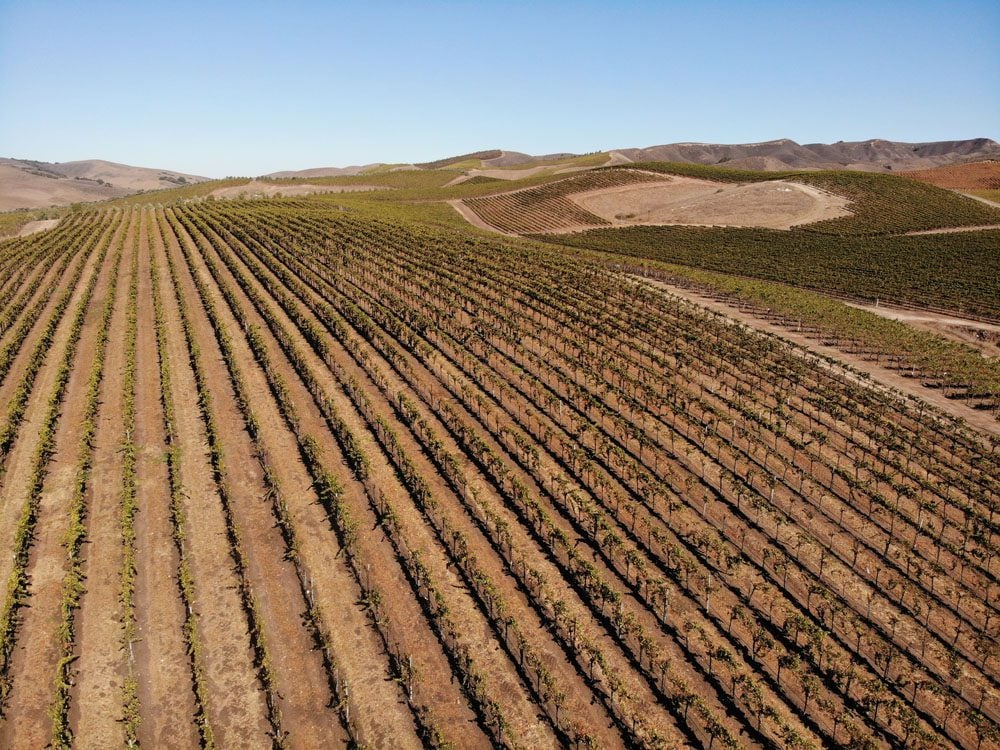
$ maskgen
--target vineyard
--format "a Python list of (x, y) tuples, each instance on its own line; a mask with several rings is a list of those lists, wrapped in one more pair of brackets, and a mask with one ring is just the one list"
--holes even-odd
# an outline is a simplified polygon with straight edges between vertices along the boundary
[(851, 216), (823, 221), (799, 227), (793, 231), (840, 236), (878, 236), (941, 228), (994, 224), (1000, 221), (1000, 211), (931, 184), (884, 174), (853, 171), (807, 171), (763, 172), (697, 165), (652, 162), (629, 165), (643, 171), (694, 177), (722, 182), (744, 183), (780, 179), (799, 182), (851, 199)]
[(8, 582), (0, 615), (0, 747), (291, 747), (1000, 748), (997, 546), (1000, 445), (924, 405), (862, 381), (853, 373), (578, 256), (449, 230), (361, 217), (318, 198), (130, 206), (75, 212), (53, 230), (0, 244), (0, 575)]
[(630, 169), (596, 170), (595, 171), (557, 180), (543, 185), (466, 200), (466, 204), (487, 223), (503, 232), (514, 234), (544, 233), (575, 226), (609, 226), (610, 222), (585, 210), (568, 197), (572, 194), (627, 185), (662, 181), (657, 175)]
[(984, 161), (980, 162), (945, 166), (929, 169), (900, 173), (905, 177), (945, 188), (963, 190), (1000, 190), (1000, 161)]
[(841, 237), (835, 240), (818, 232), (769, 230), (748, 228), (662, 227), (643, 226), (594, 230), (573, 234), (553, 234), (539, 238), (569, 246), (596, 249), (628, 256), (651, 259), (782, 282), (862, 300), (940, 308), (1000, 321), (1000, 230), (875, 238)]
[(570, 197), (587, 192), (631, 185), (660, 184), (676, 176), (704, 180), (721, 185), (729, 184), (748, 185), (779, 180), (810, 186), (830, 195), (848, 199), (849, 215), (804, 223), (774, 240), (783, 249), (790, 244), (824, 244), (830, 236), (859, 240), (943, 228), (988, 226), (1000, 224), (1000, 210), (933, 185), (893, 176), (860, 172), (758, 172), (697, 165), (649, 162), (633, 164), (626, 168), (608, 167), (526, 188), (466, 198), (464, 203), (490, 226), (509, 234), (543, 234), (591, 228), (598, 229), (610, 227), (612, 222), (588, 211)]

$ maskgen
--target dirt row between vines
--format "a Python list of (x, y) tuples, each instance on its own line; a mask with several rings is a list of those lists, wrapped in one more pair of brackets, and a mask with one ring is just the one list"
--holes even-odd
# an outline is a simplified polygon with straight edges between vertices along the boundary
[(179, 560), (172, 539), (169, 483), (165, 458), (167, 450), (160, 396), (161, 384), (158, 361), (150, 261), (154, 251), (149, 217), (144, 215), (144, 240), (140, 247), (137, 322), (136, 382), (136, 420), (134, 441), (138, 447), (136, 461), (138, 511), (135, 522), (137, 564), (135, 598), (137, 639), (134, 645), (139, 700), (142, 716), (139, 739), (143, 746), (196, 746), (199, 740), (194, 720), (196, 710), (190, 662), (183, 637), (185, 610), (176, 582)]
[[(53, 452), (46, 469), (32, 545), (27, 564), (29, 606), (22, 610), (9, 671), (11, 690), (0, 726), (0, 745), (7, 747), (42, 747), (51, 739), (52, 723), (49, 712), (61, 649), (57, 634), (62, 617), (60, 606), (68, 560), (62, 541), (68, 531), (90, 367), (96, 353), (100, 306), (89, 302), (54, 435)], [(39, 440), (42, 425), (70, 337), (78, 305), (83, 303), (87, 284), (79, 284), (56, 331), (56, 342), (49, 350), (44, 366), (35, 382), (27, 418), (21, 427), (18, 443)], [(100, 268), (96, 251), (89, 260), (88, 274), (98, 274), (93, 298), (102, 300), (115, 291), (108, 286), (116, 258), (114, 249), (124, 231), (126, 242), (135, 228), (128, 218), (119, 227)], [(13, 493), (4, 499), (4, 538), (13, 538), (13, 529), (8, 532), (7, 522), (19, 517), (27, 482), (19, 482), (19, 470), (5, 476)], [(4, 555), (3, 581), (9, 577), (8, 556)], [(11, 519), (6, 513), (17, 510), (17, 516)], [(29, 464), (35, 464), (34, 447)], [(10, 542), (3, 549), (14, 549)], [(30, 337), (24, 346), (32, 346)]]
[[(360, 591), (351, 577), (320, 506), (314, 501), (300, 508), (296, 500), (316, 496), (310, 489), (313, 483), (301, 462), (291, 458), (299, 453), (293, 437), (285, 426), (248, 348), (241, 336), (235, 335), (241, 328), (218, 293), (213, 291), (214, 303), (228, 330), (233, 332), (233, 344), (241, 362), (245, 363), (244, 373), (251, 392), (257, 395), (254, 406), (261, 415), (264, 436), (271, 447), (269, 453), (277, 458), (274, 470), (291, 506), (290, 511), (302, 542), (301, 554), (303, 562), (311, 573), (316, 604), (323, 614), (323, 620), (333, 640), (340, 667), (360, 710), (355, 713), (364, 736), (377, 746), (392, 737), (399, 746), (418, 746), (412, 719), (394, 684), (385, 680), (389, 668), (376, 635), (355, 603), (360, 599)], [(196, 267), (183, 272), (186, 296), (193, 301), (198, 298), (192, 281), (187, 281), (189, 273), (197, 273), (210, 288), (214, 286), (199, 254), (192, 253)], [(199, 322), (203, 349), (215, 339), (205, 319)], [(323, 725), (332, 723), (332, 715), (324, 721), (321, 714), (313, 718), (315, 731), (321, 734)], [(175, 265), (184, 262), (175, 249)], [(225, 371), (216, 369), (216, 376), (223, 380)], [(193, 246), (188, 236), (180, 238)], [(223, 367), (220, 356), (215, 367)], [(290, 671), (289, 677), (295, 676), (296, 668)]]
[[(366, 373), (356, 365), (348, 365), (349, 372), (365, 384), (370, 397), (383, 418), (393, 425), (403, 447), (429, 485), (438, 501), (446, 501), (448, 516), (452, 524), (463, 532), (467, 539), (476, 540), (473, 550), (478, 560), (494, 582), (505, 582), (504, 590), (509, 606), (515, 607), (516, 617), (526, 632), (533, 635), (545, 631), (544, 625), (516, 583), (504, 568), (491, 545), (468, 518), (457, 497), (438, 472), (408, 429), (395, 414), (391, 405)], [(533, 637), (534, 645), (547, 655), (546, 663), (559, 678), (571, 701), (565, 709), (576, 715), (589, 727), (606, 728), (611, 720), (597, 704), (584, 702), (581, 698), (589, 692), (575, 669), (567, 663), (558, 646), (551, 641), (539, 643), (537, 637)], [(462, 470), (472, 485), (485, 497), (496, 501), (493, 489), (461, 451), (433, 416), (422, 410), (422, 415), (436, 425), (439, 434), (450, 452), (461, 457)], [(373, 349), (368, 349), (368, 356), (379, 364), (393, 393), (402, 393), (418, 403), (423, 398), (391, 373), (391, 366)], [(414, 534), (420, 533), (428, 546), (435, 544), (427, 532), (419, 531), (423, 523), (418, 514), (406, 507), (405, 511)], [(603, 735), (602, 746), (614, 746), (622, 740), (608, 727), (609, 731)], [(530, 543), (519, 547), (533, 564), (539, 560)], [(344, 362), (351, 356), (331, 339), (327, 341), (344, 355), (337, 360)], [(442, 560), (442, 572), (447, 576), (447, 560)], [(488, 624), (482, 623), (483, 632), (491, 636)], [(514, 687), (506, 683), (501, 692), (506, 693)]]
[[(414, 594), (408, 587), (388, 540), (381, 531), (360, 534), (358, 541), (369, 578), (391, 603), (385, 615), (391, 622), (391, 631), (402, 640), (423, 674), (445, 674), (451, 670), (443, 651), (436, 644), (436, 637), (426, 624)], [(324, 396), (334, 402), (338, 415), (348, 424), (372, 463), (372, 482), (378, 492), (395, 499), (404, 499), (407, 493), (379, 448), (377, 442), (326, 365), (311, 350), (287, 315), (271, 300), (271, 310), (304, 354), (312, 372), (324, 388)], [(476, 747), (488, 745), (486, 738), (476, 730), (474, 715), (463, 705), (465, 701), (455, 682), (435, 681), (420, 684), (420, 692), (432, 695), (431, 705), (439, 706), (434, 713), (448, 737), (461, 738), (462, 746)], [(334, 466), (344, 466), (344, 459), (316, 408), (312, 397), (302, 386), (270, 333), (264, 335), (280, 374), (288, 385), (305, 429), (315, 436)], [(365, 488), (353, 480), (346, 483), (345, 492), (362, 529), (374, 529), (380, 525), (365, 497)], [(244, 310), (262, 332), (268, 327), (245, 295), (241, 294)], [(411, 546), (423, 550), (425, 564), (432, 564), (434, 552), (412, 536), (407, 538)], [(268, 388), (262, 373), (254, 371), (248, 377), (255, 390), (266, 392)], [(263, 415), (267, 423), (281, 426), (281, 418), (276, 409)], [(442, 565), (450, 583), (458, 587), (459, 580)], [(351, 358), (346, 351), (336, 358), (343, 367)], [(231, 288), (237, 290), (238, 286), (231, 273), (225, 273)], [(259, 283), (253, 287), (267, 298), (267, 293)]]
[[(448, 562), (420, 518), (405, 501), (406, 491), (393, 480), (393, 472), (386, 466), (374, 475), (382, 491), (395, 500), (394, 505), (406, 530), (404, 536), (411, 547), (422, 551), (422, 561), (436, 574), (436, 579), (447, 582), (445, 589), (451, 613), (465, 617), (467, 632), (489, 634), (489, 625), (477, 612), (469, 594), (461, 593), (462, 582), (448, 567)], [(265, 333), (274, 363), (289, 389), (305, 431), (315, 437), (327, 456), (337, 457), (331, 465), (344, 465), (339, 450), (310, 396), (270, 335)], [(519, 696), (522, 719), (517, 728), (532, 726), (537, 711), (518, 684), (509, 666), (505, 666), (501, 656), (487, 652), (477, 655), (478, 659), (492, 664), (491, 676), (511, 675), (498, 692), (507, 701)], [(367, 509), (363, 486), (351, 481), (345, 488), (353, 512), (369, 523), (365, 528), (373, 528), (375, 519)], [(265, 332), (266, 324), (253, 309), (245, 295), (241, 293), (242, 305), (252, 323)], [(552, 746), (551, 738), (537, 735), (530, 739), (531, 747)], [(314, 372), (321, 373), (326, 368), (314, 357), (308, 357)], [(336, 391), (330, 375), (322, 378), (328, 394)], [(235, 292), (240, 288), (230, 273), (226, 273), (227, 283)], [(303, 352), (309, 350), (299, 336), (293, 333)], [(297, 329), (285, 318), (285, 329), (294, 333)], [(368, 572), (374, 577), (380, 566), (372, 565)], [(355, 411), (345, 403), (343, 415)], [(336, 361), (342, 363), (350, 359), (346, 353)], [(388, 553), (383, 542), (381, 555), (384, 560)], [(420, 653), (428, 647), (413, 643)], [(423, 474), (429, 481), (433, 481), (433, 474)], [(395, 598), (388, 609), (396, 608)], [(365, 389), (372, 397), (374, 389)], [(296, 450), (293, 443), (288, 450)], [(371, 549), (366, 541), (366, 551)], [(380, 576), (383, 585), (387, 582)], [(267, 389), (262, 382), (260, 388)]]

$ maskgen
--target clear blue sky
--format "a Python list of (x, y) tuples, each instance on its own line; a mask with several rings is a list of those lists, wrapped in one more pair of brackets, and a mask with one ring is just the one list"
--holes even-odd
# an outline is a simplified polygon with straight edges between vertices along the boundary
[(578, 0), (574, 2), (209, 2), (0, 1), (0, 155), (54, 161), (95, 158), (216, 176), (385, 161), (418, 161), (494, 147), (537, 153), (580, 152), (681, 141), (750, 142), (786, 137), (805, 143), (878, 138), (915, 141), (1000, 136), (1000, 2), (623, 2)]

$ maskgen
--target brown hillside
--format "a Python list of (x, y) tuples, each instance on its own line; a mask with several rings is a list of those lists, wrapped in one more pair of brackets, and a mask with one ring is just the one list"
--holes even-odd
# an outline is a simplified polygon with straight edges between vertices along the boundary
[(24, 208), (42, 208), (80, 202), (91, 202), (115, 198), (139, 192), (170, 188), (204, 181), (209, 178), (167, 170), (138, 167), (101, 160), (90, 160), (56, 163), (20, 159), (0, 158), (0, 211)]
[(929, 169), (900, 173), (904, 176), (944, 188), (964, 190), (993, 189), (1000, 189), (1000, 161), (994, 160), (957, 165), (950, 165)]

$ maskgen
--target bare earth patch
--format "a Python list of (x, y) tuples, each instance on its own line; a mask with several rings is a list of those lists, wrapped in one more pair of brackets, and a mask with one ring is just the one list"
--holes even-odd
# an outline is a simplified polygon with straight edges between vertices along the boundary
[(660, 182), (609, 188), (569, 196), (572, 200), (584, 209), (618, 226), (639, 225), (690, 225), (756, 227), (779, 229), (789, 229), (794, 226), (848, 215), (848, 200), (807, 185), (784, 181), (770, 181), (739, 185), (675, 176)]
[(17, 237), (25, 237), (35, 233), (51, 229), (58, 225), (60, 219), (46, 219), (33, 221), (26, 223), (20, 230)]
[(938, 234), (945, 234), (982, 231), (1000, 229), (1000, 224), (991, 224), (989, 225), (981, 225), (958, 227), (949, 227), (926, 230), (918, 230), (904, 233), (909, 236), (929, 235)]
[(340, 185), (294, 184), (286, 185), (254, 180), (246, 184), (216, 189), (209, 195), (222, 199), (254, 198), (284, 196), (301, 196), (322, 193), (336, 193), (369, 191), (386, 189), (378, 186), (356, 185)]

